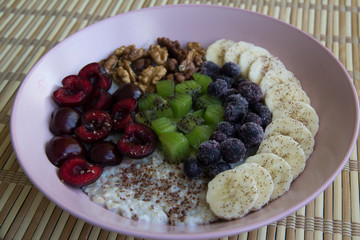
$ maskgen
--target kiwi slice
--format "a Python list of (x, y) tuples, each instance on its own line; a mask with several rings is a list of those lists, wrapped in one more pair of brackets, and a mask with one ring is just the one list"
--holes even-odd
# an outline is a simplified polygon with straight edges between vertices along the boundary
[(180, 118), (184, 116), (188, 113), (189, 113), (192, 108), (192, 97), (189, 95), (187, 94), (177, 93), (173, 95), (172, 95), (167, 98), (168, 100), (168, 102), (172, 109), (174, 113), (174, 117), (176, 118)]
[(174, 94), (175, 82), (172, 80), (162, 80), (156, 83), (156, 91), (158, 95), (164, 98), (168, 98), (167, 97)]
[(188, 139), (181, 133), (179, 132), (167, 132), (167, 133), (160, 134), (159, 139), (161, 143), (162, 149), (164, 153), (165, 161), (169, 162), (170, 163), (177, 164), (182, 162), (189, 157), (190, 147)]
[(159, 136), (164, 133), (169, 132), (175, 132), (177, 131), (177, 127), (175, 123), (168, 118), (167, 117), (163, 117), (161, 118), (156, 119), (152, 121), (151, 122), (151, 127), (158, 136)]
[(207, 89), (208, 85), (212, 82), (212, 79), (208, 76), (203, 74), (197, 73), (193, 73), (193, 76), (192, 74), (194, 81), (196, 81), (200, 86), (201, 84), (202, 89), (203, 90), (201, 90), (203, 94), (207, 94)]
[(157, 118), (156, 113), (155, 111), (151, 110), (144, 110), (146, 111), (139, 112), (136, 114), (135, 115), (135, 121), (139, 123), (142, 123), (146, 125), (151, 126), (151, 122)]
[(179, 121), (178, 121), (176, 125), (178, 130), (181, 132), (186, 133), (190, 132), (195, 126), (205, 123), (203, 118), (199, 116), (193, 115), (190, 113), (186, 115)]
[(192, 80), (187, 80), (183, 82), (176, 85), (175, 87), (175, 91), (176, 93), (180, 93), (187, 94), (192, 96), (193, 100), (195, 100), (201, 96), (202, 94), (202, 87), (196, 81)]
[(190, 146), (196, 149), (198, 148), (201, 143), (209, 139), (211, 135), (213, 132), (213, 128), (208, 125), (199, 125), (195, 127), (188, 133), (184, 136), (188, 139)]
[(187, 114), (189, 115), (198, 116), (202, 118), (204, 117), (205, 110), (203, 109), (202, 109), (189, 113)]
[(222, 103), (220, 99), (216, 97), (213, 97), (207, 94), (205, 94), (203, 95), (197, 99), (195, 105), (197, 109), (206, 109), (208, 105), (216, 104), (221, 105)]
[(158, 96), (154, 99), (153, 104), (153, 109), (155, 110), (157, 118), (165, 117), (172, 118), (174, 115), (173, 111), (171, 107), (165, 99), (159, 96)]
[(220, 122), (224, 120), (224, 108), (222, 105), (218, 104), (212, 104), (207, 106), (204, 116), (205, 123), (209, 125), (216, 125)]
[(139, 110), (140, 112), (151, 108), (153, 107), (153, 103), (156, 97), (158, 97), (159, 96), (153, 93), (145, 93), (138, 101)]

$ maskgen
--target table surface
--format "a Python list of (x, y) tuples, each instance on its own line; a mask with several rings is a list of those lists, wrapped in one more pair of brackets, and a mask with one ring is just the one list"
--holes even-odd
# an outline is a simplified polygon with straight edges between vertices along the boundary
[[(256, 11), (283, 20), (312, 35), (336, 55), (344, 65), (353, 79), (356, 89), (360, 89), (359, 39), (360, 35), (360, 0), (272, 0), (258, 1), (252, 0), (230, 1), (199, 1), (143, 0), (130, 1), (84, 0), (68, 1), (58, 0), (54, 1), (40, 0), (29, 1), (25, 0), (0, 0), (0, 238), (7, 239), (135, 239), (131, 236), (126, 236), (105, 230), (80, 220), (58, 207), (34, 187), (21, 168), (12, 149), (9, 125), (12, 105), (18, 88), (24, 78), (36, 61), (52, 47), (73, 33), (99, 20), (136, 9), (168, 4), (190, 3), (221, 4)], [(222, 238), (225, 239), (360, 239), (359, 184), (359, 165), (357, 145), (344, 169), (332, 184), (312, 202), (286, 218), (256, 230), (235, 236)]]

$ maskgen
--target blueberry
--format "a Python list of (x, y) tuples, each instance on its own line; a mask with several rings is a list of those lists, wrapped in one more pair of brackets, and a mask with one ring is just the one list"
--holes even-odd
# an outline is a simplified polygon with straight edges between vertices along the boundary
[(237, 88), (237, 86), (245, 82), (250, 82), (249, 80), (242, 78), (234, 78), (232, 82), (232, 88)]
[(261, 102), (257, 102), (259, 103), (252, 104), (250, 105), (250, 109), (258, 115), (259, 115), (262, 121), (262, 127), (264, 128), (271, 123), (272, 119), (271, 111), (270, 110), (266, 105)]
[(253, 122), (259, 125), (262, 125), (262, 120), (260, 116), (253, 112), (248, 112), (245, 117), (244, 119), (244, 123), (247, 122)]
[(248, 104), (247, 100), (243, 97), (242, 96), (242, 95), (238, 93), (236, 94), (232, 94), (226, 97), (226, 99), (225, 99), (223, 104), (226, 106), (229, 103), (233, 102), (237, 104), (242, 105), (246, 108), (248, 108)]
[(191, 179), (200, 177), (200, 176), (202, 172), (202, 168), (199, 163), (195, 158), (190, 157), (184, 162), (183, 169), (184, 173), (186, 177), (191, 178)]
[(201, 73), (210, 77), (214, 80), (220, 73), (221, 72), (221, 68), (215, 63), (211, 61), (205, 61), (202, 66), (200, 72)]
[(216, 77), (216, 80), (220, 79), (224, 80), (227, 84), (227, 87), (230, 88), (232, 87), (233, 80), (234, 79), (225, 75), (220, 75)]
[(240, 128), (238, 134), (237, 134), (240, 140), (245, 144), (246, 148), (249, 148), (254, 147), (260, 144), (262, 141), (264, 137), (264, 133), (263, 128), (259, 125), (255, 123), (251, 122), (246, 122), (248, 123), (244, 123)]
[(225, 94), (227, 91), (227, 85), (226, 81), (221, 79), (217, 79), (216, 81), (211, 82), (208, 86), (207, 90), (209, 95), (214, 97), (218, 97), (222, 98)]
[(235, 131), (235, 137), (238, 138), (237, 134), (238, 134), (240, 128), (243, 124), (243, 122), (239, 122), (241, 123), (237, 123), (233, 124), (233, 127)]
[(243, 162), (246, 152), (246, 148), (243, 142), (240, 140), (236, 138), (228, 138), (220, 144), (220, 148), (222, 159), (226, 162), (230, 163), (234, 163), (239, 161)]
[(232, 124), (228, 122), (224, 121), (223, 121), (219, 123), (218, 123), (215, 130), (218, 131), (225, 133), (228, 137), (233, 137), (235, 133), (235, 130)]
[(240, 73), (240, 69), (239, 65), (233, 62), (226, 62), (222, 67), (221, 69), (222, 73), (230, 77), (237, 77)]
[(222, 102), (225, 103), (226, 100), (230, 95), (237, 94), (239, 93), (237, 89), (233, 88), (228, 88), (226, 93), (224, 94), (222, 98)]
[(228, 122), (233, 123), (237, 123), (242, 122), (244, 118), (247, 113), (247, 105), (241, 105), (236, 102), (231, 102), (227, 104), (224, 111), (224, 119)]
[(231, 169), (231, 165), (229, 163), (223, 162), (219, 162), (214, 164), (213, 164), (209, 166), (207, 173), (208, 177), (212, 179), (213, 178), (220, 173), (227, 170)]
[(198, 148), (198, 159), (200, 163), (201, 164), (205, 166), (219, 161), (221, 157), (220, 148), (220, 147), (219, 143), (213, 140), (209, 140), (200, 144), (200, 145)]
[(216, 142), (220, 143), (229, 137), (223, 132), (219, 131), (214, 131), (210, 137), (209, 139), (211, 140), (218, 141)]
[(261, 88), (255, 83), (251, 82), (244, 82), (242, 83), (237, 85), (237, 89), (239, 92), (248, 102), (250, 104), (258, 102), (262, 99), (263, 95)]

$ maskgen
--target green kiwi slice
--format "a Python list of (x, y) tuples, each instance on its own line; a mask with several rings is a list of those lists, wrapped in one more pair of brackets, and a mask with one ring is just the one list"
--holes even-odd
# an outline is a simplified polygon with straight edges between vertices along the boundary
[(165, 161), (166, 161), (173, 164), (177, 164), (182, 162), (186, 159), (188, 158), (190, 151), (190, 147), (188, 139), (181, 133), (179, 132), (167, 132), (167, 133), (160, 134), (159, 139), (161, 143), (162, 149), (164, 153)]
[(177, 127), (175, 123), (168, 118), (167, 117), (163, 117), (161, 118), (156, 119), (152, 121), (151, 122), (151, 127), (158, 136), (159, 136), (164, 133), (171, 132), (175, 132), (177, 131)]
[(175, 84), (176, 83), (172, 80), (162, 80), (156, 83), (156, 91), (158, 95), (164, 98), (168, 98), (167, 97), (174, 94)]

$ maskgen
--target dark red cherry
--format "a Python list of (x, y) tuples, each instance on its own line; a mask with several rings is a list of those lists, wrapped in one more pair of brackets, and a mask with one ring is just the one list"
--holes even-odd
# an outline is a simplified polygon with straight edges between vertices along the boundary
[(133, 98), (126, 98), (119, 101), (112, 107), (113, 123), (113, 129), (119, 131), (123, 131), (128, 124), (133, 122), (133, 113), (136, 111), (137, 107), (137, 101)]
[(69, 136), (55, 136), (48, 142), (47, 143), (45, 149), (47, 157), (48, 157), (49, 161), (57, 167), (60, 167), (65, 160), (71, 157), (78, 156), (84, 156), (86, 155), (86, 151), (83, 145), (80, 141), (73, 137)]
[(103, 165), (116, 165), (120, 164), (123, 158), (123, 157), (118, 150), (116, 145), (112, 142), (108, 141), (102, 141), (104, 142), (99, 142), (92, 145), (90, 149), (88, 154), (90, 163), (91, 162), (96, 163)]
[(79, 71), (78, 76), (86, 79), (90, 81), (93, 87), (99, 87), (104, 89), (107, 90), (111, 87), (112, 81), (109, 75), (105, 73), (105, 72), (99, 63), (95, 62), (86, 65)]
[(101, 110), (105, 110), (109, 108), (112, 102), (112, 95), (102, 88), (98, 87), (92, 92), (92, 93), (89, 97), (84, 107), (86, 111), (89, 110), (94, 109)]
[(119, 88), (114, 92), (113, 97), (113, 102), (115, 103), (123, 99), (128, 98), (133, 98), (136, 100), (138, 100), (144, 93), (141, 88), (140, 88), (136, 85), (131, 83), (127, 83), (119, 86)]
[(50, 131), (55, 135), (71, 135), (75, 132), (75, 128), (79, 126), (81, 121), (81, 112), (69, 107), (61, 107), (59, 108), (54, 110), (51, 115), (52, 117), (49, 126)]
[(63, 87), (61, 87), (54, 91), (52, 96), (54, 101), (60, 106), (78, 106), (82, 105), (86, 101), (92, 90), (92, 86), (90, 82), (86, 79), (80, 77), (76, 75), (72, 75), (65, 77), (62, 81), (62, 83)]
[(85, 142), (91, 143), (105, 139), (109, 134), (112, 128), (112, 119), (109, 113), (102, 110), (90, 110), (83, 114), (81, 126), (75, 129), (75, 135), (80, 139)]
[(120, 140), (119, 140), (117, 145), (119, 150), (122, 154), (131, 158), (138, 159), (143, 158), (149, 155), (155, 151), (157, 144), (157, 137), (154, 131), (149, 127), (143, 124), (137, 123), (131, 123), (126, 127), (125, 132)]
[(82, 187), (90, 184), (95, 182), (101, 175), (104, 169), (100, 165), (92, 164), (87, 163), (82, 157), (74, 157), (66, 160), (62, 165), (59, 172), (60, 179), (66, 183), (72, 186), (78, 187)]

